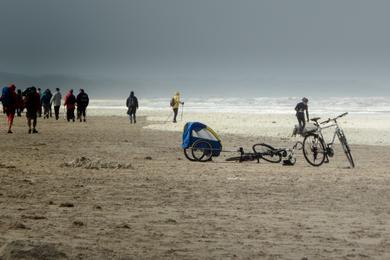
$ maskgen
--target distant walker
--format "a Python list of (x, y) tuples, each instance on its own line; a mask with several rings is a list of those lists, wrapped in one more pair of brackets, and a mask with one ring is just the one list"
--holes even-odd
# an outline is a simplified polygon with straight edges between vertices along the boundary
[(177, 121), (177, 116), (180, 104), (183, 105), (184, 105), (184, 102), (181, 102), (180, 97), (180, 93), (178, 90), (174, 96), (173, 96), (171, 100), (170, 105), (172, 107), (174, 115), (173, 119), (173, 123), (176, 123)]
[(136, 96), (135, 96), (133, 91), (131, 91), (129, 96), (126, 101), (126, 105), (128, 109), (127, 114), (129, 115), (130, 123), (131, 124), (132, 124), (134, 120), (134, 125), (136, 122), (136, 112), (138, 108), (138, 100)]

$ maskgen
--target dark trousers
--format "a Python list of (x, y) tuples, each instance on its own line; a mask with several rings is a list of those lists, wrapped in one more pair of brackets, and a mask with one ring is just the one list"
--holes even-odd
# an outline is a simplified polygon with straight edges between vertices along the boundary
[(173, 108), (174, 116), (173, 121), (174, 123), (178, 122), (176, 121), (178, 113), (179, 108), (178, 110), (178, 108)]
[(133, 119), (135, 124), (136, 122), (136, 109), (137, 111), (136, 107), (129, 107), (128, 113), (130, 121), (130, 123), (133, 123)]
[(83, 116), (85, 121), (86, 116), (86, 107), (78, 107), (77, 110), (77, 116), (81, 123), (82, 119)]
[(306, 125), (304, 113), (298, 113), (296, 114), (299, 126), (300, 133), (302, 133), (305, 128), (305, 123)]
[(60, 106), (54, 106), (55, 116), (56, 120), (60, 119), (59, 118), (59, 112)]
[(67, 111), (67, 121), (70, 122), (68, 121), (73, 120), (74, 123), (75, 119), (74, 110), (76, 109), (72, 108), (68, 108)]
[(44, 110), (43, 114), (44, 112), (44, 118), (49, 118), (50, 108), (50, 106), (48, 105), (45, 105), (43, 106)]

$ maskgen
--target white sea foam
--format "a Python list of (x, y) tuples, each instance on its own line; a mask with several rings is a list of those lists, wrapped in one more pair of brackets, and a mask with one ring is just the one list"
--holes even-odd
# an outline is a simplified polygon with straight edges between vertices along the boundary
[[(301, 99), (296, 97), (261, 97), (257, 98), (210, 98), (206, 99), (196, 98), (185, 99), (185, 110), (191, 112), (205, 112), (228, 113), (239, 113), (262, 114), (274, 113), (281, 114), (289, 114), (294, 108), (296, 104)], [(310, 111), (317, 114), (338, 113), (346, 111), (353, 113), (390, 113), (390, 97), (335, 97), (331, 98), (311, 98), (309, 104)], [(95, 111), (100, 111), (104, 113), (111, 112), (115, 115), (118, 110), (125, 110), (125, 100), (92, 100), (89, 109)], [(170, 110), (169, 103), (169, 98), (155, 98), (153, 99), (140, 99), (140, 111), (166, 111)]]
[[(263, 136), (280, 137), (289, 137), (296, 122), (294, 108), (300, 98), (286, 97), (284, 98), (221, 98), (199, 99), (184, 99), (185, 103), (183, 120), (176, 124), (171, 124), (172, 114), (169, 104), (169, 98), (139, 99), (140, 107), (138, 114), (146, 116), (151, 123), (146, 128), (170, 131), (182, 131), (185, 122), (192, 121), (200, 121), (212, 127), (216, 132), (221, 134), (225, 133), (259, 137)], [(340, 124), (344, 129), (351, 143), (358, 144), (390, 145), (390, 97), (341, 97), (336, 98), (311, 98), (309, 104), (310, 115), (325, 118), (332, 117), (344, 112), (351, 113), (340, 121)], [(92, 100), (89, 109), (89, 115), (126, 116), (125, 100)], [(181, 114), (180, 110), (179, 119)]]

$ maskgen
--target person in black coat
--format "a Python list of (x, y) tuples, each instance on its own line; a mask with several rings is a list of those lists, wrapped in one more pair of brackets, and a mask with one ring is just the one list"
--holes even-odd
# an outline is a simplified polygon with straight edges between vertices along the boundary
[(86, 109), (89, 104), (89, 98), (87, 94), (85, 93), (83, 89), (80, 89), (80, 91), (76, 98), (77, 108), (77, 116), (81, 123), (82, 121), (86, 122)]
[(132, 124), (134, 120), (134, 125), (136, 122), (136, 112), (138, 108), (138, 101), (137, 97), (134, 96), (134, 92), (132, 91), (131, 90), (130, 96), (127, 98), (126, 105), (128, 109), (127, 114), (129, 115), (130, 123)]
[(305, 111), (306, 113), (306, 118), (308, 123), (309, 121), (308, 104), (308, 100), (305, 96), (303, 99), (302, 97), (302, 102), (298, 103), (295, 108), (296, 114), (297, 119), (299, 124), (299, 130), (301, 134), (304, 131), (306, 123), (305, 116)]

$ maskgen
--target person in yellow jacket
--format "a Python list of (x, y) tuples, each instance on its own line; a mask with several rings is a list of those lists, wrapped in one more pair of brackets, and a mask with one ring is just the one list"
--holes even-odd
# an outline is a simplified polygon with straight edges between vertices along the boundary
[(181, 102), (180, 99), (180, 93), (178, 90), (175, 95), (173, 97), (171, 101), (171, 105), (173, 110), (174, 115), (173, 122), (174, 123), (178, 122), (176, 120), (180, 104), (183, 105), (184, 105), (184, 102)]

